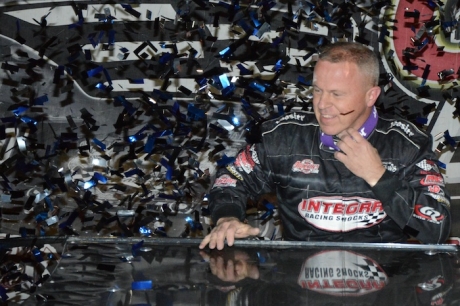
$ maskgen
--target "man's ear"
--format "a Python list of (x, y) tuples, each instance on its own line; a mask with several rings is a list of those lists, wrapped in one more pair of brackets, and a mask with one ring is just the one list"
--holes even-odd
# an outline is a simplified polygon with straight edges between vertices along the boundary
[(379, 96), (381, 92), (381, 88), (379, 86), (375, 86), (371, 88), (370, 88), (367, 93), (367, 106), (370, 107), (374, 105)]

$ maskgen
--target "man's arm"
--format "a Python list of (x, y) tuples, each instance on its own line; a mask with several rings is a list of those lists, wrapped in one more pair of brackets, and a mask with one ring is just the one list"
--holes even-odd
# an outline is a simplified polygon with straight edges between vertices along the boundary
[[(444, 188), (444, 181), (437, 168), (435, 160), (431, 159), (423, 159), (415, 165), (410, 166), (406, 168), (405, 177), (399, 177), (387, 170), (382, 177), (372, 189), (374, 193), (382, 202), (385, 212), (408, 234), (414, 237), (424, 243), (431, 243), (435, 244), (442, 243), (449, 237), (451, 224), (450, 207), (450, 200), (449, 196)], [(425, 167), (426, 171), (421, 167)]]
[(443, 178), (436, 164), (436, 158), (431, 149), (431, 141), (426, 141), (413, 159), (406, 163), (406, 167), (400, 170), (398, 175), (384, 169), (377, 151), (371, 144), (356, 131), (348, 130), (340, 136), (340, 140), (337, 145), (344, 152), (336, 152), (335, 155), (337, 159), (344, 163), (346, 167), (356, 175), (364, 179), (370, 186), (375, 195), (382, 203), (385, 211), (402, 229), (406, 233), (425, 243), (442, 243), (449, 237), (451, 220), (450, 213), (450, 199), (445, 189)]
[(227, 240), (228, 245), (232, 245), (235, 238), (242, 238), (259, 234), (259, 229), (251, 227), (243, 222), (245, 218), (246, 204), (249, 197), (255, 199), (260, 195), (269, 191), (270, 189), (269, 179), (263, 167), (264, 160), (263, 155), (264, 150), (262, 144), (248, 145), (238, 153), (234, 163), (218, 170), (215, 181), (210, 193), (209, 200), (209, 206), (213, 223), (216, 225), (213, 229), (210, 234), (205, 237), (199, 247), (204, 248), (208, 243), (210, 248), (216, 247), (222, 250), (225, 240)]

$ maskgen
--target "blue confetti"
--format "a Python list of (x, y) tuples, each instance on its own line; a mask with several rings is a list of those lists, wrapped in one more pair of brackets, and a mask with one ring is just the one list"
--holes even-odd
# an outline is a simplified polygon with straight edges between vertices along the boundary
[(224, 154), (222, 158), (216, 162), (218, 166), (224, 166), (234, 163), (235, 159), (234, 157), (229, 157)]
[(138, 281), (132, 282), (132, 287), (131, 285), (132, 290), (149, 290), (153, 288), (153, 284), (151, 280), (147, 280), (143, 281)]
[(97, 172), (94, 173), (94, 178), (98, 181), (105, 184), (106, 182), (107, 184), (108, 179), (104, 176), (101, 174)]
[(106, 150), (106, 145), (100, 141), (96, 138), (93, 138), (92, 141), (99, 147), (104, 151)]

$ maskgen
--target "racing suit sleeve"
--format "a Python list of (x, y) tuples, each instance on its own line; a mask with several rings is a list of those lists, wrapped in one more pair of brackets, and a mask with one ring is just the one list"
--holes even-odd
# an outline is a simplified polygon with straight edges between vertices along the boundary
[(418, 152), (415, 156), (412, 161), (406, 161), (406, 167), (395, 173), (386, 170), (384, 174), (372, 189), (377, 198), (382, 202), (384, 209), (388, 216), (394, 220), (403, 230), (407, 234), (412, 236), (423, 243), (442, 243), (449, 237), (451, 224), (450, 207), (450, 198), (445, 188), (443, 177), (438, 168), (436, 157), (431, 148), (431, 137)]
[(261, 195), (270, 191), (271, 189), (270, 177), (267, 170), (263, 168), (264, 162), (264, 148), (262, 143), (256, 143), (258, 144), (248, 145), (239, 151), (233, 163), (219, 169), (216, 174), (216, 178), (210, 193), (209, 200), (209, 205), (212, 220), (215, 224), (217, 220), (223, 217), (235, 217), (242, 221), (245, 219), (246, 204), (249, 198), (256, 199)]

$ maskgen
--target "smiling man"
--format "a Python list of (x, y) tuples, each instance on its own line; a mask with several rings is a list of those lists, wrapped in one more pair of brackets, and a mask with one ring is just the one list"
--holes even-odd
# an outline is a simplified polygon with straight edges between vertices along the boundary
[(314, 113), (298, 112), (265, 122), (262, 126), (261, 142), (247, 146), (240, 151), (233, 164), (219, 170), (210, 194), (210, 210), (215, 225), (210, 234), (205, 237), (200, 246), (223, 249), (225, 241), (231, 246), (235, 239), (259, 234), (259, 230), (245, 223), (245, 208), (248, 197), (254, 199), (267, 192), (275, 192), (283, 228), (283, 238), (287, 240), (321, 241), (380, 242), (404, 242), (409, 237), (414, 237), (425, 243), (443, 243), (450, 233), (450, 201), (432, 149), (432, 137), (406, 120), (380, 117), (374, 105), (381, 91), (378, 85), (379, 63), (375, 54), (364, 45), (340, 42), (326, 46), (320, 53), (315, 67), (313, 81), (313, 103)]

